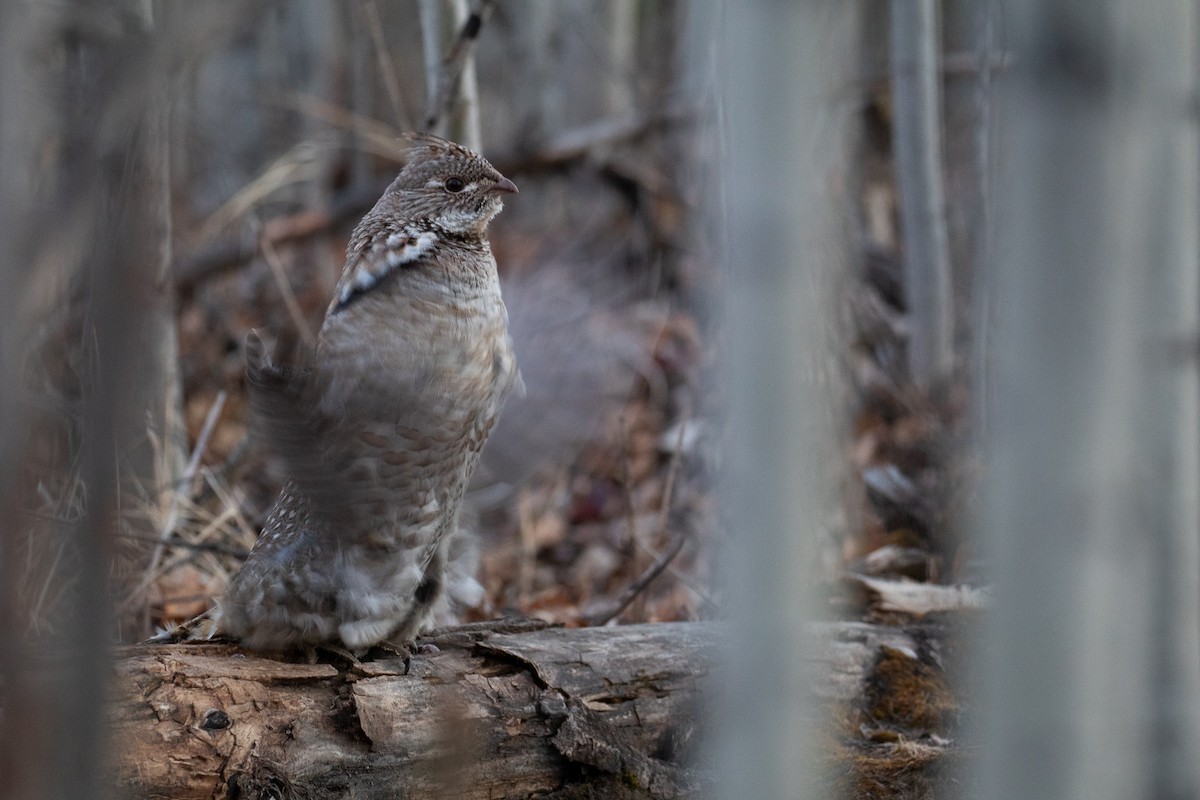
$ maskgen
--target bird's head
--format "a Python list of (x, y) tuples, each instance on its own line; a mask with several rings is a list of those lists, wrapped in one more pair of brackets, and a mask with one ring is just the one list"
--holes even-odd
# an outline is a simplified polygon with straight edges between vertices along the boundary
[(480, 155), (463, 146), (429, 134), (407, 134), (405, 138), (405, 165), (384, 196), (391, 199), (392, 211), (407, 219), (426, 219), (434, 225), (453, 234), (482, 237), (490, 220), (502, 209), (502, 195), (517, 193), (517, 187)]

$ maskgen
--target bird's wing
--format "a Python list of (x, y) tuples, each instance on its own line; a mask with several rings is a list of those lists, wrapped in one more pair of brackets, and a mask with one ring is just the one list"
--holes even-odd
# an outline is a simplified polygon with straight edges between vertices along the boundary
[(352, 505), (344, 479), (351, 457), (345, 438), (339, 430), (339, 420), (323, 408), (322, 400), (327, 382), (315, 368), (286, 366), (273, 363), (259, 335), (253, 329), (246, 338), (246, 384), (257, 431), (269, 448), (283, 460), (287, 474), (297, 490), (308, 500), (312, 511), (328, 522), (344, 521)]
[(349, 261), (335, 293), (335, 300), (329, 312), (338, 313), (371, 290), (397, 269), (414, 264), (431, 253), (437, 242), (437, 237), (433, 232), (404, 229), (390, 233), (383, 241), (378, 252), (359, 253)]

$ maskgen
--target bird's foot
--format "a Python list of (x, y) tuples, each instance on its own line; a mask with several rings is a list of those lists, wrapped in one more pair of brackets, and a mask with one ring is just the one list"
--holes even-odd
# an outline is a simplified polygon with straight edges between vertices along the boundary
[(382, 641), (373, 646), (369, 652), (373, 657), (383, 659), (401, 659), (404, 665), (404, 670), (403, 674), (407, 675), (411, 668), (411, 662), (413, 654), (422, 654), (422, 650), (414, 646), (412, 642), (404, 643), (388, 641)]
[(344, 664), (349, 669), (353, 669), (361, 665), (360, 657), (348, 649), (332, 643), (324, 643), (305, 648), (304, 654), (308, 663), (315, 664), (322, 660), (322, 656), (327, 660)]
[(368, 656), (373, 659), (399, 659), (403, 661), (404, 667), (404, 674), (408, 674), (411, 668), (411, 663), (414, 656), (429, 656), (440, 652), (440, 648), (431, 643), (402, 642), (384, 641), (373, 646), (368, 652)]

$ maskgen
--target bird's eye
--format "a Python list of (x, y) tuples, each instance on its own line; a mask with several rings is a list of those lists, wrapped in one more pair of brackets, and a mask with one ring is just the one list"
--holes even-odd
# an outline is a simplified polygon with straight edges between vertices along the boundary
[(455, 193), (461, 192), (465, 187), (465, 183), (461, 178), (455, 177), (450, 177), (444, 182), (444, 187), (448, 192)]

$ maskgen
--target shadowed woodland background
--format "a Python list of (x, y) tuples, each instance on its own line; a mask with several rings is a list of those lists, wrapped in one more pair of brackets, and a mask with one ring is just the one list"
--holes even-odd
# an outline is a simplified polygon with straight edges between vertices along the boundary
[[(1195, 347), (1196, 270), (1195, 11), (1173, 1), (1143, 15), (1133, 4), (902, 1), (767, 3), (302, 0), (240, 3), (9, 3), (0, 8), (0, 628), (0, 796), (94, 797), (105, 787), (103, 697), (110, 649), (203, 611), (243, 560), (284, 477), (254, 436), (242, 385), (244, 334), (256, 327), (288, 358), (313, 343), (354, 225), (394, 177), (397, 134), (430, 127), (477, 147), (521, 189), (490, 228), (527, 395), (509, 402), (470, 494), (466, 525), (479, 532), (483, 601), (464, 620), (520, 613), (569, 626), (732, 618), (734, 652), (711, 736), (725, 797), (777, 796), (781, 786), (822, 796), (1190, 796), (1198, 678)], [(855, 704), (820, 704), (804, 698), (805, 624), (815, 617), (900, 626), (934, 644), (920, 652), (883, 653)], [(1040, 769), (1015, 769), (1031, 746), (1048, 755)], [(1099, 758), (1107, 736), (1128, 746), (1122, 758)], [(1152, 754), (1131, 744), (1152, 729)]]

